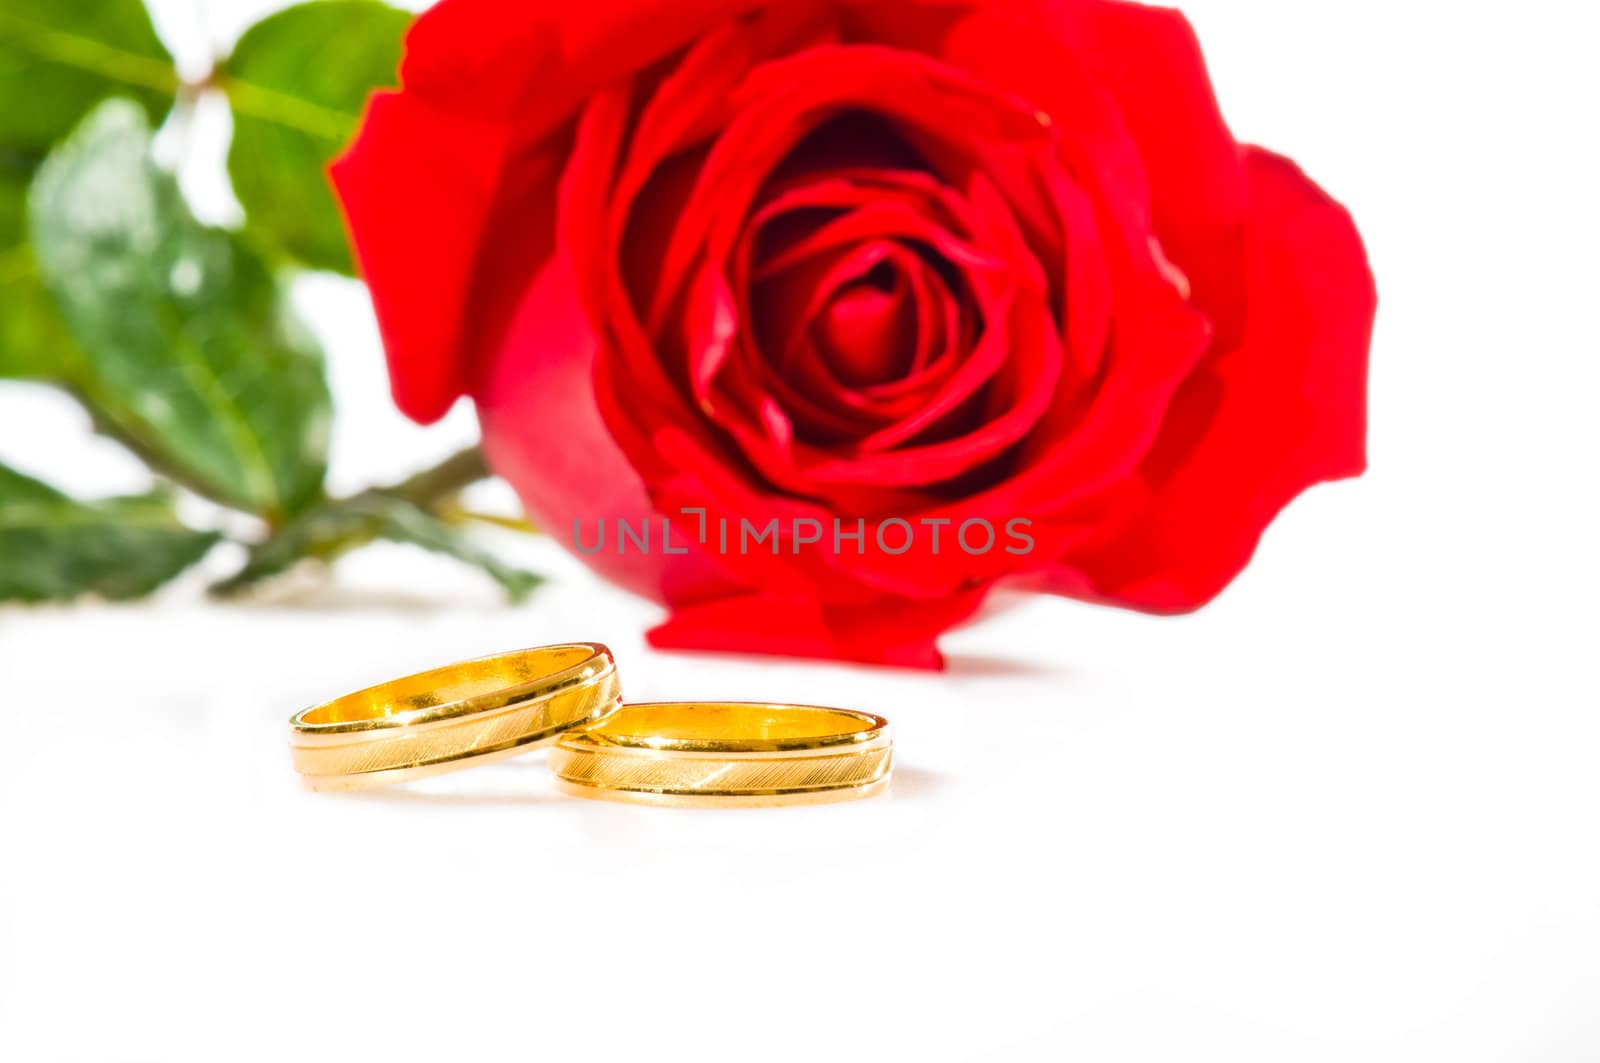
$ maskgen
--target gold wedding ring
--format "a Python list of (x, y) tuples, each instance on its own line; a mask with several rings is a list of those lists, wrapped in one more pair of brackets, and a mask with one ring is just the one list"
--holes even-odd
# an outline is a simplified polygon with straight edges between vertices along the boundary
[(888, 722), (879, 716), (839, 709), (766, 703), (720, 702), (630, 703), (594, 726), (566, 733), (550, 751), (549, 760), (561, 790), (584, 797), (667, 805), (777, 805), (814, 803), (872, 796), (888, 785), (892, 762), (892, 740)]
[(602, 721), (620, 705), (620, 689), (614, 660), (605, 645), (576, 643), (510, 652), (446, 666), (381, 684), (302, 711), (290, 719), (293, 765), (314, 790), (345, 790), (390, 785), (520, 754), (576, 728)]

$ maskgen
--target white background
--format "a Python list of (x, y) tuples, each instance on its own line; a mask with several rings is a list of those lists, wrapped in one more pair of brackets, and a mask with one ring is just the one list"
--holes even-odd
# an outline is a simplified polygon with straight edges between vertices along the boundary
[[(1156, 620), (1047, 599), (1018, 601), (947, 639), (948, 675), (650, 652), (640, 636), (658, 611), (598, 583), (547, 544), (507, 541), (556, 578), (524, 608), (506, 608), (479, 575), (399, 547), (375, 547), (256, 604), (212, 605), (192, 579), (148, 605), (0, 611), (0, 1059), (94, 1061), (608, 1058), (1588, 1063), (1600, 1059), (1600, 726), (1595, 688), (1597, 300), (1600, 279), (1592, 106), (1600, 96), (1583, 6), (1193, 0), (1188, 7), (1236, 133), (1291, 155), (1354, 211), (1367, 239), (1383, 302), (1373, 357), (1371, 475), (1303, 498), (1271, 530), (1252, 569), (1212, 608), (1187, 620)], [(818, 808), (718, 812), (632, 809), (554, 795), (537, 756), (400, 792), (344, 799), (302, 792), (287, 764), (284, 719), (298, 707), (364, 683), (489, 650), (578, 637), (612, 644), (631, 698), (754, 697), (838, 703), (885, 713), (897, 724), (897, 784), (885, 799)], [(391, 411), (373, 323), (356, 286), (316, 277), (299, 294), (330, 348), (339, 410), (334, 486), (392, 479), (474, 437), (469, 413), (425, 433)], [(48, 391), (0, 387), (0, 459), (88, 493), (141, 487), (140, 470)], [(266, 3), (167, 0), (159, 21), (192, 70)], [(227, 119), (210, 110), (192, 130), (186, 187), (211, 217), (229, 214), (214, 174)]]

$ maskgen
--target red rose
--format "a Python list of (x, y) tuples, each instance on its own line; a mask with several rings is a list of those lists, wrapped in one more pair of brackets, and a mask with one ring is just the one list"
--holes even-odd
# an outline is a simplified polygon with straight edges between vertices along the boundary
[[(970, 614), (997, 581), (1014, 580), (1087, 599), (1160, 612), (1192, 610), (1216, 595), (1245, 565), (1268, 521), (1306, 486), (1363, 471), (1366, 358), (1376, 294), (1351, 218), (1286, 159), (1235, 142), (1219, 115), (1193, 33), (1179, 13), (1104, 0), (593, 0), (585, 5), (446, 0), (415, 23), (399, 92), (375, 98), (356, 143), (333, 170), (382, 326), (400, 408), (427, 422), (467, 394), (477, 403), (490, 461), (519, 490), (533, 518), (569, 543), (606, 544), (585, 559), (609, 576), (672, 607), (655, 645), (777, 652), (937, 667), (936, 634)], [(617, 518), (650, 530), (649, 554), (618, 533)]]

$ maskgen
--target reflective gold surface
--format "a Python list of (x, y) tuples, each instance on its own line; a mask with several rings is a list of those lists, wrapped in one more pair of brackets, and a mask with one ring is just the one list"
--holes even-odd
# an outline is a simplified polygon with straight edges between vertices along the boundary
[(501, 654), (443, 667), (375, 686), (302, 711), (291, 719), (291, 752), (295, 768), (314, 789), (358, 789), (401, 782), (522, 753), (571, 729), (601, 720), (620, 703), (620, 689), (611, 652), (600, 644), (578, 643)]
[(839, 709), (766, 703), (686, 702), (626, 705), (594, 727), (566, 734), (550, 752), (550, 765), (564, 791), (582, 796), (660, 804), (723, 805), (766, 805), (807, 803), (869, 796), (887, 785), (892, 765), (892, 740), (887, 720), (877, 716)]

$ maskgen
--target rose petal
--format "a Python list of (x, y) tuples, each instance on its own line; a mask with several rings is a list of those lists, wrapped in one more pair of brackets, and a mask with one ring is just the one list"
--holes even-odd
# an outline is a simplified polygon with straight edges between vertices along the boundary
[[(1242, 312), (1237, 300), (1241, 251), (1234, 235), (1244, 214), (1246, 181), (1241, 150), (1222, 118), (1198, 42), (1186, 18), (1176, 10), (1114, 0), (1089, 0), (1079, 3), (1054, 4), (1038, 13), (981, 13), (963, 21), (944, 42), (943, 57), (1033, 100), (1059, 122), (1069, 122), (1082, 134), (1086, 100), (1104, 95), (1113, 101), (1148, 184), (1153, 226), (1166, 252), (1193, 284), (1195, 298), (1216, 323), (1221, 344), (1232, 347)], [(1111, 137), (1097, 138), (1093, 155), (1110, 159)], [(1036, 32), (1018, 32), (1018, 24), (1038, 27)]]
[[(493, 468), (517, 488), (530, 518), (571, 550), (576, 521), (584, 544), (593, 544), (601, 521), (615, 534), (615, 520), (626, 519), (635, 527), (654, 512), (644, 480), (618, 447), (595, 402), (592, 379), (598, 342), (579, 308), (574, 284), (564, 258), (553, 259), (526, 290), (490, 375), (476, 397), (486, 454)], [(663, 593), (663, 557), (635, 552), (619, 553), (609, 538), (605, 549), (583, 558), (602, 574), (637, 593), (658, 599)], [(727, 585), (708, 558), (673, 557), (681, 579), (692, 573), (695, 585)]]
[(938, 634), (972, 615), (981, 604), (986, 590), (976, 589), (934, 600), (917, 602), (884, 600), (852, 605), (819, 601), (816, 597), (777, 598), (760, 594), (724, 599), (674, 611), (670, 619), (648, 633), (649, 642), (656, 648), (714, 650), (844, 660), (909, 668), (940, 669), (944, 663), (934, 641)]
[(970, 151), (982, 152), (975, 144), (1041, 137), (1033, 111), (923, 57), (878, 47), (818, 48), (757, 66), (737, 92), (738, 115), (713, 146), (683, 215), (678, 218), (662, 269), (662, 287), (647, 319), (656, 322), (692, 273), (691, 261), (702, 254), (723, 261), (730, 255), (756, 192), (777, 163), (821, 117), (846, 106), (867, 109), (910, 124), (920, 123), (961, 136)]
[(372, 296), (387, 355), (395, 403), (408, 416), (425, 423), (439, 419), (470, 386), (475, 361), (470, 350), (462, 350), (474, 269), (485, 225), (494, 203), (512, 130), (501, 122), (442, 109), (416, 94), (385, 93), (373, 98), (357, 139), (330, 171), (345, 212), (357, 260)]
[[(610, 0), (604, 5), (565, 5), (477, 0), (449, 0), (420, 15), (407, 35), (401, 91), (375, 95), (355, 140), (330, 170), (380, 322), (397, 406), (424, 423), (438, 419), (470, 387), (483, 359), (466, 342), (474, 312), (472, 282), (508, 162), (537, 165), (544, 138), (556, 133), (596, 88), (638, 69), (749, 5), (743, 0), (681, 0), (665, 7), (650, 0)], [(634, 31), (619, 38), (614, 27), (622, 23)]]
[(1247, 149), (1250, 207), (1244, 237), (1248, 275), (1248, 314), (1240, 347), (1213, 355), (1178, 395), (1155, 449), (1140, 470), (1144, 503), (1102, 532), (1099, 545), (1071, 556), (1063, 586), (1070, 590), (1085, 580), (1100, 599), (1160, 612), (1194, 610), (1221, 591), (1247, 563), (1265, 527), (1290, 500), (1315, 483), (1358, 475), (1364, 468), (1366, 357), (1376, 305), (1375, 288), (1360, 238), (1348, 214), (1288, 161), (1259, 149)]

